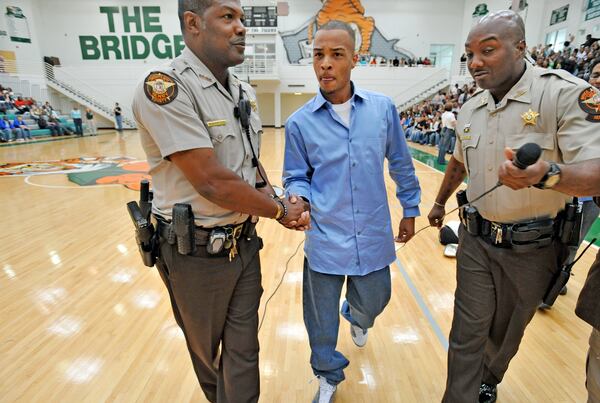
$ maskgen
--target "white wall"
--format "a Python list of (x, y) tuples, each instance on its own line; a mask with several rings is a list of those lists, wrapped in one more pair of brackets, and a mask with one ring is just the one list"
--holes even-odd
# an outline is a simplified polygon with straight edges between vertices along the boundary
[(34, 11), (36, 4), (36, 0), (21, 0), (17, 1), (5, 0), (0, 0), (0, 31), (9, 31), (9, 26), (8, 19), (6, 15), (7, 6), (19, 6), (27, 20), (23, 23), (27, 25), (30, 33), (31, 43), (15, 42), (11, 41), (8, 36), (0, 35), (0, 50), (11, 51), (15, 53), (18, 71), (21, 78), (36, 83), (43, 83), (42, 77), (43, 73), (43, 65), (41, 55), (41, 45), (39, 41), (40, 33), (44, 31), (39, 30), (39, 21)]

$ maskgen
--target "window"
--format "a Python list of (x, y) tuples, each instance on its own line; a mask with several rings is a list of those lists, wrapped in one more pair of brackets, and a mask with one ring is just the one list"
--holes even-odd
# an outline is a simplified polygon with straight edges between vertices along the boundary
[(567, 28), (551, 32), (546, 34), (544, 45), (548, 45), (548, 44), (552, 45), (552, 49), (557, 52), (563, 49), (564, 42), (567, 40)]

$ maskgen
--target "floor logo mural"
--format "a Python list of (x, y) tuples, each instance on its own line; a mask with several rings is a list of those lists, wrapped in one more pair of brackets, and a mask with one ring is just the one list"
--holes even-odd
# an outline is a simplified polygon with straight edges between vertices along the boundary
[(293, 64), (308, 64), (312, 62), (312, 45), (314, 34), (319, 27), (332, 20), (338, 20), (351, 24), (357, 33), (357, 44), (356, 48), (359, 54), (369, 54), (373, 56), (381, 56), (391, 60), (395, 57), (408, 59), (414, 56), (408, 51), (396, 48), (397, 39), (387, 40), (377, 28), (373, 17), (365, 16), (365, 10), (360, 0), (321, 0), (323, 5), (319, 12), (304, 25), (296, 30), (291, 32), (280, 33), (282, 38), (289, 62)]
[(66, 174), (70, 181), (80, 186), (91, 186), (119, 184), (133, 190), (138, 190), (141, 179), (150, 179), (148, 163), (131, 157), (115, 156), (117, 157), (84, 157), (62, 160), (0, 164), (0, 177), (13, 176), (29, 176), (59, 174)]

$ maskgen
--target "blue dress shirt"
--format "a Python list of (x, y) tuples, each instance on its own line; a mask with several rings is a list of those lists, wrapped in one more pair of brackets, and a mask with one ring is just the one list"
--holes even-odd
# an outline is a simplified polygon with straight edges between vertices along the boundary
[(285, 126), (286, 138), (283, 181), (287, 193), (305, 197), (310, 201), (312, 229), (306, 233), (305, 253), (311, 269), (321, 273), (341, 275), (365, 275), (388, 266), (396, 257), (393, 232), (384, 177), (384, 158), (388, 158), (389, 174), (397, 185), (396, 194), (404, 210), (404, 217), (414, 217), (419, 215), (420, 189), (396, 109), (391, 100), (384, 95), (359, 89), (353, 85), (354, 92), (351, 102), (350, 127), (346, 126), (320, 92), (289, 118)]

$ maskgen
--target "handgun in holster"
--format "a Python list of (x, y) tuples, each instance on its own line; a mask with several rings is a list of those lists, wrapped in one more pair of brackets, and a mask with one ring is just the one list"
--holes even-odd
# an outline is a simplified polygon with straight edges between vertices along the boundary
[(156, 262), (157, 252), (157, 244), (155, 228), (150, 219), (151, 210), (152, 192), (149, 188), (149, 181), (143, 180), (140, 185), (140, 197), (139, 204), (135, 201), (127, 202), (127, 208), (135, 228), (135, 236), (137, 245), (144, 264), (149, 267), (153, 267)]
[(172, 213), (171, 232), (175, 235), (177, 244), (178, 254), (187, 255), (194, 253), (196, 250), (195, 235), (195, 221), (191, 206), (188, 204), (178, 203), (173, 206)]
[(461, 222), (469, 233), (475, 235), (479, 235), (482, 230), (482, 218), (477, 209), (468, 203), (467, 195), (465, 190), (461, 190), (456, 193), (457, 202), (459, 207), (459, 217)]
[[(582, 205), (575, 197), (572, 202), (566, 204), (564, 210), (559, 216), (559, 228), (558, 235), (561, 243), (569, 247), (575, 247), (579, 246), (582, 217)], [(561, 266), (560, 270), (555, 276), (543, 299), (544, 304), (552, 306), (563, 288), (568, 282), (570, 278), (572, 268), (575, 263), (574, 257), (569, 253), (565, 256), (566, 261)]]

